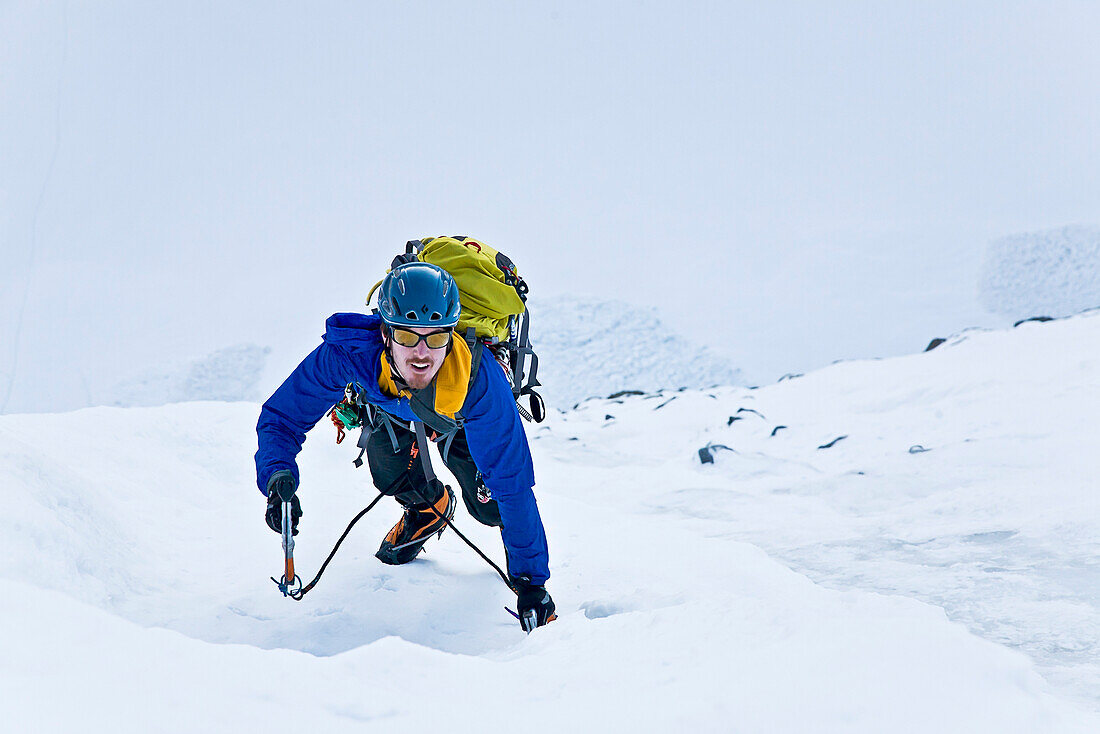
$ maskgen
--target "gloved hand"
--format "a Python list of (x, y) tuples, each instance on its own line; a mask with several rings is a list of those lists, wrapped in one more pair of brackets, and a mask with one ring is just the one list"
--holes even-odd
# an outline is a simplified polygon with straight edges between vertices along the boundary
[(278, 533), (282, 533), (282, 512), (283, 502), (291, 501), (292, 535), (298, 535), (297, 525), (302, 514), (299, 498), (295, 495), (297, 483), (292, 473), (288, 470), (281, 470), (274, 473), (268, 481), (267, 490), (268, 488), (267, 506), (265, 517), (267, 525), (274, 531)]
[(512, 579), (517, 592), (517, 604), (521, 627), (528, 633), (556, 619), (556, 606), (543, 585), (533, 584), (529, 576), (519, 576)]

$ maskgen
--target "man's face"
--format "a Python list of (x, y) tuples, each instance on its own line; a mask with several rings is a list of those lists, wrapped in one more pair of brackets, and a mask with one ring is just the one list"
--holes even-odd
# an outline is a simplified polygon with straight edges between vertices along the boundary
[[(390, 337), (390, 345), (396, 369), (410, 387), (417, 390), (426, 388), (432, 381), (445, 360), (448, 342), (441, 347), (434, 349), (429, 347), (427, 340), (421, 339), (413, 346), (404, 346), (397, 340), (410, 341), (407, 336), (398, 333)], [(428, 335), (443, 332), (450, 334), (450, 330), (416, 327), (398, 327), (396, 331), (412, 332), (418, 335)]]

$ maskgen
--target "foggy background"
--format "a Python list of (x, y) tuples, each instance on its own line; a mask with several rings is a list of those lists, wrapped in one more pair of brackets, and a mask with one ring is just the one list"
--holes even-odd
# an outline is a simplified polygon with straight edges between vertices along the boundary
[[(30, 412), (202, 396), (179, 386), (213, 371), (246, 376), (237, 397), (264, 398), (318, 341), (328, 313), (363, 308), (363, 297), (408, 238), (468, 233), (510, 254), (538, 298), (622, 301), (678, 337), (719, 352), (752, 384), (844, 359), (916, 352), (932, 338), (973, 326), (1003, 326), (1047, 301), (992, 297), (1011, 237), (1068, 243), (1067, 258), (1089, 265), (1100, 221), (1100, 6), (1085, 2), (865, 3), (558, 3), (0, 2), (0, 412)], [(1083, 283), (1048, 279), (1056, 293), (1064, 285), (1092, 305), (1092, 274)], [(585, 370), (576, 360), (560, 360), (558, 371)]]

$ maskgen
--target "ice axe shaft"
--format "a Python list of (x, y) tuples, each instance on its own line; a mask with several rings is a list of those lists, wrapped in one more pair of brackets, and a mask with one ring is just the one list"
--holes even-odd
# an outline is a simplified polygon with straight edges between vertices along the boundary
[(285, 576), (288, 582), (293, 580), (294, 576), (294, 566), (293, 555), (294, 547), (292, 513), (292, 503), (284, 500), (282, 510), (282, 545), (284, 553), (285, 563)]
[[(291, 501), (283, 501), (282, 506), (282, 520), (281, 524), (282, 546), (284, 553), (284, 574), (281, 580), (271, 579), (285, 596), (290, 596), (300, 589), (300, 582), (295, 574), (293, 554), (294, 548), (292, 506)], [(299, 584), (298, 588), (291, 588), (297, 580)]]

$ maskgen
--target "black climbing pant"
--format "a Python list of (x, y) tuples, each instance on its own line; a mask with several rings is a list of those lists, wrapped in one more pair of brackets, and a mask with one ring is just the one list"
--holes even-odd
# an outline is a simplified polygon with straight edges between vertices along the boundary
[[(381, 492), (393, 496), (405, 507), (420, 507), (437, 502), (444, 492), (441, 483), (429, 488), (419, 458), (415, 435), (406, 425), (393, 420), (391, 424), (398, 450), (381, 420), (369, 435), (366, 450), (367, 457), (374, 484)], [(497, 501), (490, 498), (469, 450), (464, 431), (460, 429), (451, 442), (445, 464), (458, 481), (464, 503), (470, 515), (484, 525), (502, 527)]]

